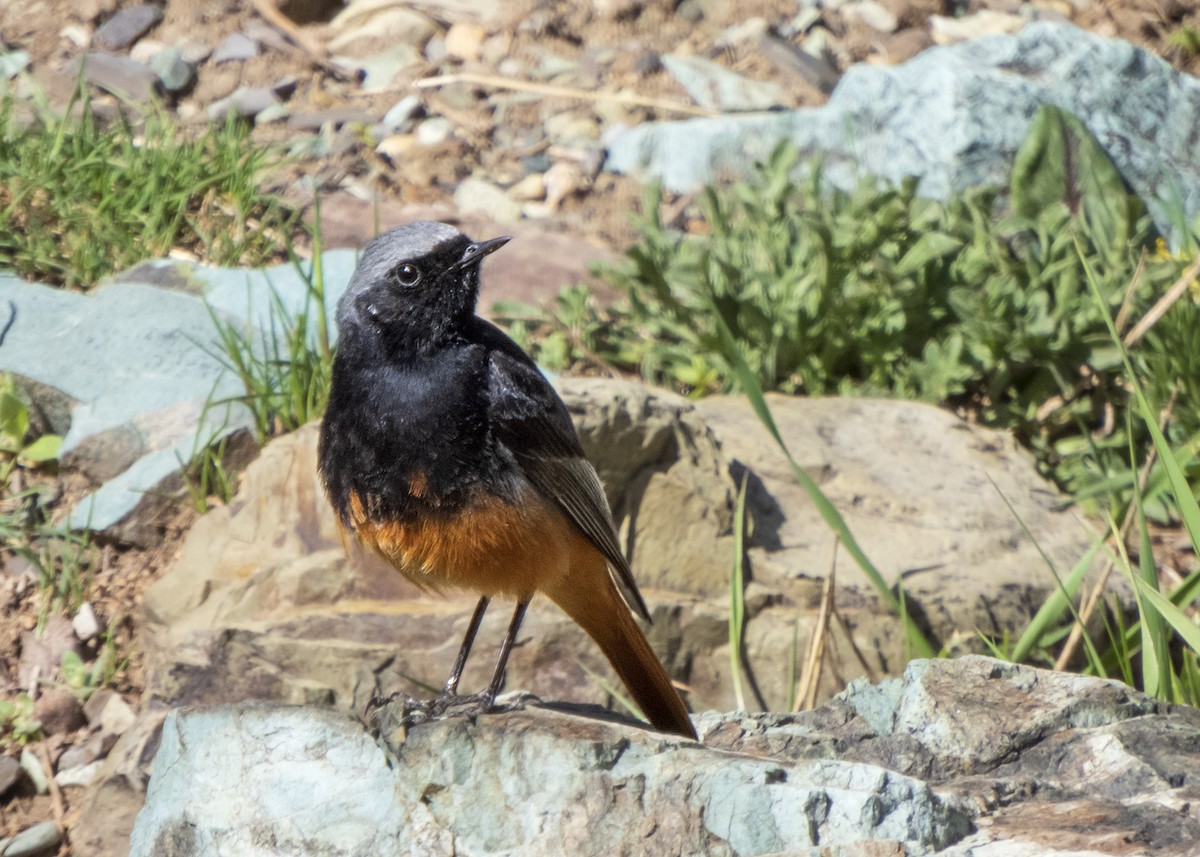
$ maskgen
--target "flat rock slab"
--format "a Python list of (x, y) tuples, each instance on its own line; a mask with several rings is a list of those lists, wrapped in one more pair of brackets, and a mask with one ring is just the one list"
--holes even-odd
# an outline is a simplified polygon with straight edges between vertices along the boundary
[[(472, 594), (429, 596), (370, 554), (344, 549), (316, 474), (316, 425), (272, 442), (245, 472), (234, 502), (201, 518), (186, 538), (176, 563), (145, 595), (144, 643), (148, 692), (176, 704), (211, 704), (249, 698), (334, 704), (359, 711), (376, 692), (418, 691), (412, 680), (441, 685), (475, 603)], [(802, 647), (815, 627), (822, 587), (831, 566), (834, 540), (746, 403), (733, 397), (697, 403), (635, 383), (600, 379), (559, 379), (558, 385), (606, 488), (625, 549), (654, 616), (649, 639), (672, 674), (688, 684), (693, 708), (734, 706), (728, 649), (728, 582), (733, 560), (733, 502), (738, 480), (748, 473), (750, 523), (747, 658), (764, 706), (784, 706), (790, 682), (785, 655), (798, 639)], [(1006, 496), (1062, 571), (1080, 559), (1096, 537), (1071, 514), (1056, 510), (1062, 498), (1039, 478), (1031, 458), (1003, 434), (971, 426), (930, 406), (893, 401), (778, 399), (770, 400), (792, 451), (840, 509), (890, 584), (900, 579), (941, 640), (982, 629), (997, 633), (1021, 627), (1056, 584), (1039, 553), (1004, 503)], [(603, 704), (612, 675), (594, 644), (554, 606), (536, 598), (509, 666), (509, 681), (543, 696)], [(905, 660), (903, 631), (860, 571), (843, 555), (839, 563), (835, 605), (846, 622), (828, 630), (829, 665), (821, 690), (826, 697), (857, 675), (894, 673)], [(502, 637), (507, 612), (499, 605), (487, 615), (463, 688), (484, 687), (492, 664), (485, 651)]]
[(821, 155), (823, 174), (834, 186), (849, 190), (868, 174), (896, 183), (911, 175), (921, 178), (920, 193), (936, 198), (979, 185), (1006, 186), (1013, 159), (1040, 104), (1053, 104), (1076, 115), (1092, 131), (1133, 190), (1146, 201), (1160, 229), (1169, 234), (1176, 225), (1171, 213), (1180, 205), (1188, 222), (1200, 212), (1200, 168), (1194, 156), (1200, 119), (1200, 82), (1125, 41), (1103, 38), (1067, 24), (1038, 22), (1013, 35), (1002, 35), (927, 50), (900, 66), (858, 64), (848, 70), (825, 106), (777, 113), (644, 123), (618, 136), (610, 146), (607, 169), (658, 180), (674, 191), (691, 192), (704, 184), (746, 174), (781, 141), (791, 141), (806, 157)]
[(664, 736), (584, 711), (538, 706), (436, 722), (389, 734), (378, 744), (354, 718), (328, 710), (250, 704), (174, 711), (166, 719), (145, 806), (136, 819), (131, 855), (242, 855), (269, 846), (274, 853), (337, 855), (775, 854), (779, 853), (989, 855), (1189, 854), (1200, 833), (1200, 713), (1152, 701), (1122, 685), (971, 657), (955, 661), (913, 661), (902, 677), (875, 685), (857, 684), (821, 708), (802, 714), (706, 714), (696, 718), (702, 744)]

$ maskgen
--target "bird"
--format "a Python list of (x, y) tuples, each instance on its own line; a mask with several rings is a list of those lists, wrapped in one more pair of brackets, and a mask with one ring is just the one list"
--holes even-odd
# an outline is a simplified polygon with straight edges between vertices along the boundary
[[(318, 471), (344, 538), (373, 550), (408, 579), (427, 591), (468, 590), (480, 595), (446, 684), (427, 709), (435, 717), (464, 704), (472, 713), (490, 711), (504, 680), (506, 663), (531, 599), (540, 593), (554, 602), (596, 642), (654, 729), (692, 739), (697, 737), (684, 703), (632, 614), (651, 620), (620, 543), (598, 474), (587, 460), (565, 404), (532, 359), (499, 328), (476, 314), (482, 261), (509, 241), (507, 236), (476, 242), (450, 224), (417, 220), (377, 235), (365, 248), (336, 309), (338, 341), (318, 447)], [(488, 687), (474, 696), (459, 695), (459, 682), (481, 622), (492, 598), (513, 599), (516, 604)]]

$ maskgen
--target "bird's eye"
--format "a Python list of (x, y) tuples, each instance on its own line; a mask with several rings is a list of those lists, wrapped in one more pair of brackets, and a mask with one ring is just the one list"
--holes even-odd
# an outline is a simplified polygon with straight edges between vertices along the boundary
[(394, 276), (398, 284), (404, 287), (411, 287), (417, 284), (421, 278), (421, 272), (419, 268), (412, 264), (407, 263), (398, 267), (394, 272)]

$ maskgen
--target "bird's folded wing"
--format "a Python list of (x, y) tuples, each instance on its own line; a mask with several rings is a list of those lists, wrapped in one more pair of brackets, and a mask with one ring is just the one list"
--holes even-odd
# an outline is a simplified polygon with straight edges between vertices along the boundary
[(554, 389), (524, 352), (497, 329), (494, 334), (502, 339), (487, 342), (492, 347), (489, 363), (489, 415), (495, 438), (511, 452), (527, 478), (542, 495), (554, 501), (610, 563), (616, 584), (628, 606), (642, 618), (649, 620), (649, 612), (638, 590), (628, 563), (620, 548), (613, 519), (598, 476), (583, 454), (569, 414)]

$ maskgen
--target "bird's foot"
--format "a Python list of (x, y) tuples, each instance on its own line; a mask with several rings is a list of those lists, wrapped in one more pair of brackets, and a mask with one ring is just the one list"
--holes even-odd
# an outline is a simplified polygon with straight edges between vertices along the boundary
[(418, 700), (403, 692), (396, 692), (385, 697), (378, 695), (371, 699), (364, 710), (363, 719), (376, 733), (391, 732), (398, 728), (406, 731), (414, 726), (428, 722), (457, 717), (476, 717), (493, 709), (494, 695), (485, 691), (467, 696), (444, 692), (431, 699)]

